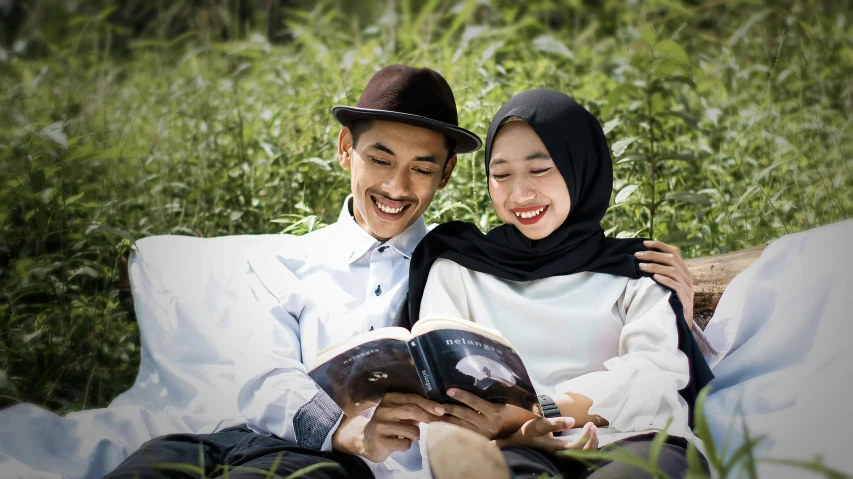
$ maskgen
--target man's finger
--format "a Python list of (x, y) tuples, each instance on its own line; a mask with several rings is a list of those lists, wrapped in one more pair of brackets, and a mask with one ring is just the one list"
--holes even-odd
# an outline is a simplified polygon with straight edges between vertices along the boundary
[(414, 394), (400, 393), (386, 393), (383, 397), (380, 403), (394, 405), (413, 404), (418, 406), (426, 412), (436, 416), (440, 416), (444, 415), (446, 411), (445, 407), (435, 402)]
[(408, 424), (396, 422), (383, 422), (377, 426), (377, 433), (382, 436), (386, 437), (407, 439), (411, 442), (417, 442), (420, 438), (420, 429), (416, 426)]
[(665, 253), (676, 255), (680, 255), (678, 248), (674, 246), (660, 241), (654, 240), (647, 240), (643, 242), (645, 247), (652, 249), (656, 249), (661, 251)]
[(381, 418), (382, 420), (399, 421), (405, 421), (429, 423), (440, 420), (440, 417), (434, 414), (430, 414), (417, 405), (411, 404), (403, 404), (401, 405), (396, 405), (383, 408), (383, 412)]
[(447, 395), (465, 404), (476, 411), (479, 411), (484, 414), (491, 413), (494, 409), (494, 404), (466, 391), (460, 389), (452, 388), (447, 391)]
[(408, 451), (411, 447), (412, 443), (409, 439), (396, 437), (383, 437), (382, 440), (383, 444), (388, 451), (393, 452), (404, 452)]
[(470, 430), (484, 436), (486, 436), (485, 432), (475, 424), (465, 420), (448, 414), (441, 419), (441, 421), (460, 427)]
[(656, 273), (661, 274), (674, 279), (677, 281), (681, 282), (682, 272), (675, 267), (671, 266), (666, 266), (661, 264), (653, 263), (640, 263), (640, 269), (645, 272), (650, 273)]
[[(676, 247), (663, 243), (653, 241), (652, 243), (658, 244), (663, 252), (649, 251), (642, 251), (635, 253), (635, 256), (645, 261), (669, 265), (675, 267), (682, 272), (688, 286), (692, 288), (693, 283), (692, 278), (686, 264), (681, 256), (679, 251)], [(647, 248), (650, 245), (646, 244)]]
[(678, 265), (679, 259), (676, 255), (669, 253), (653, 251), (640, 251), (635, 253), (635, 257), (643, 261), (645, 261), (673, 266)]

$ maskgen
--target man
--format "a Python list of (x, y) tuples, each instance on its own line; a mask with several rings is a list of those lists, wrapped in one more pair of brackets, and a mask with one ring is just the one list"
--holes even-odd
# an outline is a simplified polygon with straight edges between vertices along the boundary
[[(367, 85), (356, 107), (336, 107), (332, 112), (343, 127), (339, 134), (337, 155), (342, 167), (351, 171), (351, 192), (336, 223), (301, 237), (283, 236), (277, 251), (257, 252), (250, 257), (247, 282), (255, 301), (247, 306), (247, 326), (252, 332), (244, 362), (238, 366), (238, 382), (245, 383), (238, 395), (238, 404), (249, 425), (205, 435), (172, 435), (149, 442), (107, 477), (187, 477), (187, 468), (157, 468), (158, 464), (202, 465), (204, 477), (216, 477), (228, 469), (228, 477), (264, 477), (269, 470), (282, 478), (304, 467), (315, 466), (305, 477), (424, 476), (419, 425), (439, 421), (453, 406), (438, 404), (416, 395), (387, 394), (373, 413), (349, 418), (306, 375), (318, 351), (375, 328), (390, 327), (408, 288), (409, 257), (428, 229), (422, 216), (437, 190), (446, 187), (457, 161), (457, 154), (475, 151), (482, 145), (477, 135), (459, 127), (454, 96), (445, 79), (433, 70), (394, 64), (377, 72)], [(677, 279), (687, 293), (689, 278), (679, 257), (658, 262), (671, 264), (660, 273)], [(200, 477), (201, 469), (188, 476)]]

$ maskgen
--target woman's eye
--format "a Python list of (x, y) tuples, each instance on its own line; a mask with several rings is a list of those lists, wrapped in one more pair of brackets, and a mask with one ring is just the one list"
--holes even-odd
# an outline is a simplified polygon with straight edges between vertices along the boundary
[(538, 175), (542, 175), (546, 173), (552, 169), (551, 167), (547, 167), (549, 168), (540, 169), (531, 171), (531, 174)]
[(498, 181), (500, 181), (509, 177), (511, 175), (507, 174), (494, 174), (493, 173), (492, 178)]

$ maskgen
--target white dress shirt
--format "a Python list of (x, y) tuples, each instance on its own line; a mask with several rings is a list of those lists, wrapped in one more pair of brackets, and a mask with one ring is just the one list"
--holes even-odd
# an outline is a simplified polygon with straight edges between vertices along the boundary
[[(238, 406), (252, 429), (263, 434), (272, 434), (306, 447), (328, 451), (332, 449), (331, 438), (343, 414), (327, 395), (320, 390), (307, 374), (319, 351), (372, 329), (390, 326), (400, 304), (408, 291), (409, 259), (415, 247), (428, 231), (422, 216), (400, 235), (384, 243), (375, 239), (357, 225), (352, 216), (349, 197), (336, 223), (303, 236), (284, 236), (274, 251), (257, 251), (249, 259), (248, 283), (256, 301), (247, 315), (252, 335), (246, 347), (252, 349), (239, 364), (238, 378), (244, 385), (238, 395)], [(422, 472), (420, 445), (415, 445), (407, 453), (395, 453), (381, 466), (365, 460), (378, 476)]]
[[(675, 315), (668, 301), (669, 292), (649, 278), (633, 279), (605, 274), (587, 272), (523, 282), (508, 281), (464, 268), (449, 260), (439, 259), (432, 265), (425, 289), (420, 312), (421, 319), (433, 316), (450, 316), (473, 321), (498, 330), (517, 350), (529, 373), (537, 393), (553, 396), (566, 392), (580, 393), (594, 401), (589, 414), (597, 414), (609, 421), (609, 427), (598, 428), (600, 446), (631, 436), (663, 429), (669, 418), (674, 419), (668, 430), (670, 435), (679, 436), (701, 445), (689, 429), (687, 403), (677, 392), (688, 384), (689, 370), (687, 357), (679, 350)], [(571, 438), (580, 434), (579, 428), (562, 435)]]

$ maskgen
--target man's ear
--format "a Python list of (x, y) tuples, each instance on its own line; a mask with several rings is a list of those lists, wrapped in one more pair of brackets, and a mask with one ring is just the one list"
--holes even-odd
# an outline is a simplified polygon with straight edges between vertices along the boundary
[(450, 179), (457, 162), (457, 155), (455, 154), (447, 160), (439, 185), (437, 189), (441, 190), (446, 187)]
[(352, 165), (352, 157), (353, 139), (351, 131), (347, 126), (341, 129), (339, 135), (337, 153), (339, 162), (342, 168), (346, 170), (350, 169)]

